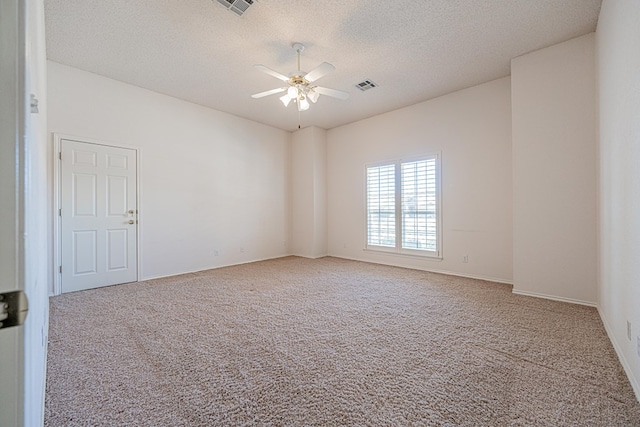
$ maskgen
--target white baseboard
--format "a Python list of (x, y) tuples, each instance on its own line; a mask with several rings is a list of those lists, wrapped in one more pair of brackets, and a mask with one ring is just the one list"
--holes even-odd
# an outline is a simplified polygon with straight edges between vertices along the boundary
[(424, 271), (441, 274), (466, 278), (481, 280), (510, 285), (513, 285), (513, 282), (508, 280), (484, 276), (476, 275), (466, 274), (444, 270), (425, 268), (420, 268), (413, 266), (406, 266), (399, 264), (394, 264), (387, 262), (377, 262), (372, 260), (353, 257), (348, 257), (330, 254), (326, 256), (336, 258), (357, 261), (374, 264), (405, 268), (412, 270)]
[(512, 292), (514, 294), (533, 297), (540, 298), (557, 301), (564, 302), (581, 305), (597, 308), (597, 304), (594, 302), (586, 301), (575, 299), (544, 294), (538, 293), (519, 290), (514, 289)]
[(246, 264), (282, 258), (287, 257), (293, 255), (287, 254), (284, 254), (276, 256), (250, 260), (234, 263), (218, 265), (207, 267), (201, 268), (194, 270), (185, 271), (172, 273), (171, 274), (151, 276), (141, 277), (140, 282), (145, 281), (163, 278), (195, 273), (203, 271)]
[(302, 255), (300, 254), (293, 253), (285, 256), (293, 256), (310, 259), (318, 259), (323, 258), (329, 256), (326, 254), (315, 256)]
[(508, 280), (478, 275), (464, 274), (456, 272), (447, 271), (447, 270), (428, 269), (427, 271), (435, 273), (447, 275), (480, 280), (510, 285), (513, 285), (513, 282)]
[(601, 319), (604, 326), (606, 332), (615, 350), (619, 360), (627, 376), (634, 391), (637, 400), (640, 402), (640, 385), (633, 375), (633, 373), (629, 364), (625, 357), (623, 352), (614, 336), (612, 328), (611, 328), (601, 310), (600, 307), (597, 307), (599, 315)]

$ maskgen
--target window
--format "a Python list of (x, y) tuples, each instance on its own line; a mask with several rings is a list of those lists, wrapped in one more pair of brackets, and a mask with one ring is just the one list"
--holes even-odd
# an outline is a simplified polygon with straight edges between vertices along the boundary
[(438, 155), (432, 155), (409, 161), (398, 161), (366, 167), (367, 199), (367, 248), (371, 249), (426, 256), (440, 257), (439, 170)]
[(395, 164), (368, 168), (367, 171), (367, 195), (368, 217), (368, 244), (389, 247), (395, 247), (396, 243), (396, 236), (395, 231), (396, 227), (395, 194)]

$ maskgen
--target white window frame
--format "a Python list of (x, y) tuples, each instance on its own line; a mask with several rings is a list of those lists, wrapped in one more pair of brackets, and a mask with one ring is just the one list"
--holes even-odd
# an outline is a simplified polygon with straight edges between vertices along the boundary
[[(441, 152), (434, 152), (419, 156), (385, 161), (366, 164), (364, 169), (365, 204), (364, 209), (365, 247), (365, 251), (382, 252), (392, 254), (442, 260), (442, 230), (441, 163)], [(415, 162), (430, 159), (435, 159), (436, 199), (436, 250), (432, 251), (419, 249), (402, 248), (402, 188), (401, 176), (402, 164)], [(368, 213), (369, 201), (368, 172), (370, 168), (377, 167), (386, 166), (389, 165), (395, 165), (395, 247), (384, 246), (369, 244), (369, 228)]]

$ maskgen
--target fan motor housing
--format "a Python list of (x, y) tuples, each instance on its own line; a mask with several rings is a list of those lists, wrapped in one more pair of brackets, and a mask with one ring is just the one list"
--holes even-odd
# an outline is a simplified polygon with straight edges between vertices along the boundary
[(296, 75), (291, 76), (289, 83), (294, 86), (297, 85), (305, 85), (305, 86), (309, 84), (304, 77), (301, 76), (296, 74)]

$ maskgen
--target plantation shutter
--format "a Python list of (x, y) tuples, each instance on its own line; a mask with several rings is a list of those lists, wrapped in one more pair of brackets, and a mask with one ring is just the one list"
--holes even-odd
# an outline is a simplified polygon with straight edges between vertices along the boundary
[(436, 157), (401, 164), (401, 204), (402, 226), (402, 248), (437, 252), (437, 206)]
[(395, 173), (395, 164), (378, 166), (367, 168), (367, 231), (368, 229), (367, 241), (369, 245), (392, 247), (396, 247), (396, 234)]

